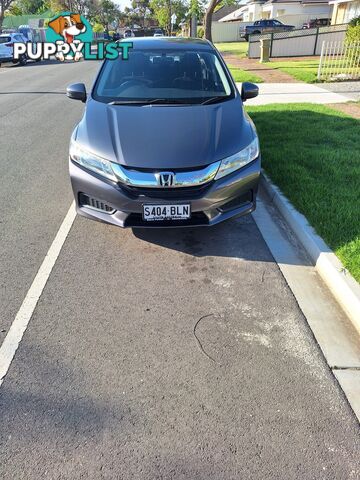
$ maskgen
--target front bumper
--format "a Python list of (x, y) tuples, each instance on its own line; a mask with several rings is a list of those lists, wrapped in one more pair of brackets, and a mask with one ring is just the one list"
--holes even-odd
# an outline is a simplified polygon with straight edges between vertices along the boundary
[[(256, 196), (259, 182), (261, 161), (259, 156), (252, 163), (229, 175), (203, 186), (194, 188), (142, 189), (136, 189), (111, 182), (87, 171), (70, 160), (69, 161), (70, 176), (78, 213), (85, 217), (123, 227), (145, 227), (149, 228), (162, 227), (210, 226), (233, 217), (251, 213), (256, 208)], [(191, 203), (191, 218), (187, 220), (174, 220), (154, 222), (143, 221), (142, 215), (143, 205), (148, 204), (172, 204)], [(86, 204), (83, 198), (92, 199), (92, 205)]]
[(15, 63), (18, 62), (14, 60), (13, 56), (0, 56), (0, 64), (3, 63), (7, 63), (11, 62)]

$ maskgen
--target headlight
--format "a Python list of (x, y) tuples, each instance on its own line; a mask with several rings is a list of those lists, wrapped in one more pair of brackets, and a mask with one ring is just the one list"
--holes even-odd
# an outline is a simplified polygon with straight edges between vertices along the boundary
[(222, 160), (218, 171), (216, 175), (215, 179), (219, 179), (241, 168), (251, 162), (259, 156), (259, 143), (257, 135), (252, 142), (245, 148), (239, 152), (233, 155)]
[(70, 149), (69, 154), (71, 159), (79, 164), (85, 168), (94, 172), (113, 181), (117, 181), (117, 178), (114, 173), (110, 161), (104, 159), (94, 154), (90, 153), (82, 149), (73, 139), (70, 145)]

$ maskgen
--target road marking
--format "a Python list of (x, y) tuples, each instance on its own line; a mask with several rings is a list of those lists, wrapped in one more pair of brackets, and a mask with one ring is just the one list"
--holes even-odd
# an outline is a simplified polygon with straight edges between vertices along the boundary
[(14, 357), (20, 343), (35, 309), (38, 301), (46, 284), (71, 228), (76, 216), (75, 205), (73, 201), (41, 265), (11, 326), (0, 348), (0, 387)]

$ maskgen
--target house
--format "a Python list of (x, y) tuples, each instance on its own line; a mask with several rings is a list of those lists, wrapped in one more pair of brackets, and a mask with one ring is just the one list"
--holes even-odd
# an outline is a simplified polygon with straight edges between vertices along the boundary
[(333, 7), (331, 20), (331, 24), (339, 24), (348, 23), (351, 19), (355, 17), (360, 16), (360, 0), (336, 0), (332, 1), (330, 0), (329, 4)]
[(276, 19), (284, 23), (291, 24), (300, 29), (304, 23), (316, 18), (331, 18), (331, 8), (327, 0), (247, 0), (239, 9), (226, 17), (219, 20), (221, 22), (235, 21), (250, 22), (262, 19)]
[(303, 23), (315, 18), (330, 18), (331, 7), (328, 3), (328, 0), (269, 0), (262, 6), (263, 18), (275, 18), (284, 23), (292, 24), (297, 27), (301, 27)]
[(221, 7), (213, 13), (212, 20), (213, 21), (218, 21), (225, 16), (226, 16), (238, 9), (238, 5), (226, 6), (226, 5)]
[(262, 17), (262, 6), (266, 0), (244, 0), (239, 4), (241, 8), (239, 8), (228, 15), (224, 17), (219, 20), (221, 22), (231, 22), (235, 21), (250, 22), (261, 19)]

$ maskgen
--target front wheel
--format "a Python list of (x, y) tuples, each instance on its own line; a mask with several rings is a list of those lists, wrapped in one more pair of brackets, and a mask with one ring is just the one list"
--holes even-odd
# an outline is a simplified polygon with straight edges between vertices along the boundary
[(22, 66), (26, 65), (27, 61), (27, 58), (25, 54), (23, 55), (19, 58), (19, 62), (18, 62), (20, 66)]

